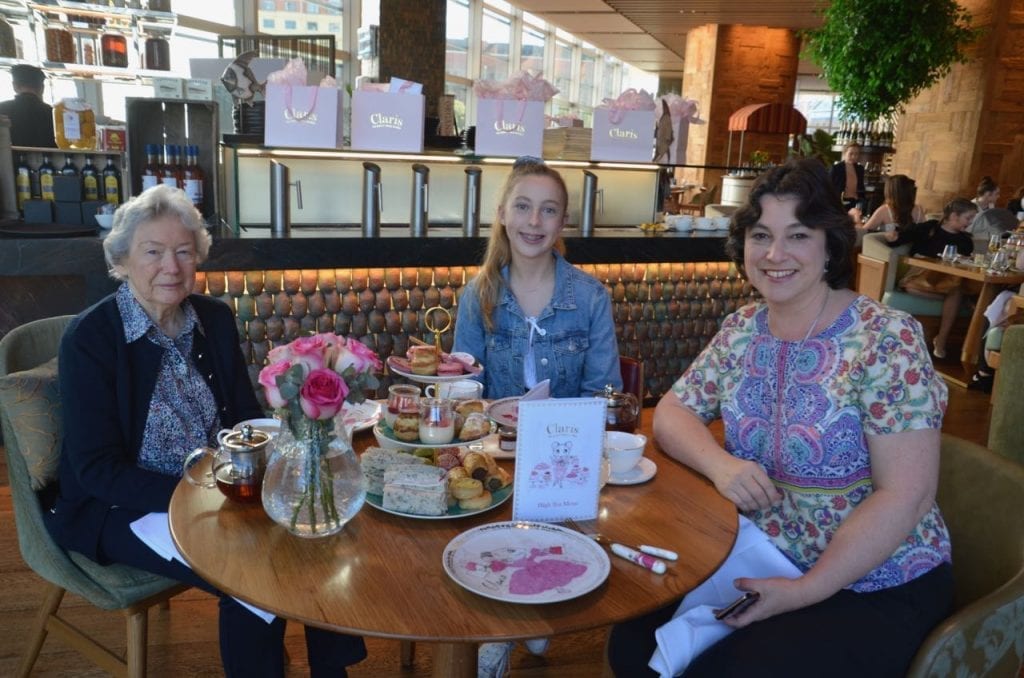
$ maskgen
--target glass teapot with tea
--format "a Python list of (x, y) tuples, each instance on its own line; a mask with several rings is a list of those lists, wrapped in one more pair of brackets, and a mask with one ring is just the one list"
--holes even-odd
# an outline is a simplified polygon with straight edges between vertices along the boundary
[(610, 383), (601, 391), (594, 393), (594, 397), (602, 397), (607, 400), (606, 419), (605, 431), (620, 431), (631, 433), (635, 431), (639, 423), (640, 403), (637, 397), (631, 393), (616, 392)]
[[(242, 502), (260, 502), (262, 482), (265, 470), (271, 437), (268, 433), (246, 424), (239, 430), (222, 430), (217, 434), (218, 445), (216, 449), (208, 447), (198, 448), (188, 455), (184, 463), (184, 475), (190, 484), (209, 489), (217, 488), (228, 498)], [(210, 471), (198, 479), (196, 469), (200, 465), (195, 463), (207, 454), (211, 457)]]

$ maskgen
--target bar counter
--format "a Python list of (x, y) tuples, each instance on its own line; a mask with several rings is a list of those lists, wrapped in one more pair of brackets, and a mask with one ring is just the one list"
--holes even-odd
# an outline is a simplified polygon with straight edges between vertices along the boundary
[[(358, 338), (384, 356), (404, 351), (410, 336), (429, 338), (423, 322), (425, 309), (438, 305), (454, 310), (461, 287), (475, 274), (486, 244), (487, 228), (480, 238), (463, 238), (460, 228), (432, 228), (427, 238), (410, 238), (408, 227), (383, 227), (379, 238), (365, 239), (358, 228), (294, 228), (289, 238), (270, 238), (268, 229), (250, 229), (237, 236), (216, 233), (210, 255), (197, 276), (197, 291), (223, 299), (236, 313), (243, 349), (255, 375), (271, 347), (307, 331), (333, 331)], [(644, 360), (648, 399), (661, 395), (717, 330), (724, 316), (753, 297), (751, 288), (726, 258), (723, 232), (648, 234), (636, 228), (601, 228), (590, 238), (579, 237), (577, 229), (566, 229), (567, 259), (604, 282), (612, 298), (620, 353)], [(4, 294), (0, 304), (0, 335), (31, 319), (79, 312), (116, 288), (104, 264), (101, 237), (0, 239), (0, 278)], [(450, 347), (451, 331), (441, 338)]]

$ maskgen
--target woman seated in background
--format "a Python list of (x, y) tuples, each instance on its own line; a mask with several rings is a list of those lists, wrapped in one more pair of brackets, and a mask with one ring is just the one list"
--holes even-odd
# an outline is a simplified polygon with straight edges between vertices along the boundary
[[(953, 594), (948, 533), (934, 499), (938, 478), (940, 431), (948, 391), (927, 357), (921, 326), (910, 316), (848, 289), (856, 232), (820, 162), (800, 159), (762, 174), (731, 226), (726, 250), (763, 299), (726, 317), (719, 332), (657, 405), (653, 431), (663, 451), (707, 477), (803, 574), (795, 579), (740, 577), (735, 587), (760, 594), (756, 603), (725, 620), (734, 631), (696, 657), (682, 673), (686, 677), (903, 676), (923, 639), (948, 612)], [(607, 656), (617, 677), (650, 675), (647, 665), (656, 644), (654, 630), (673, 617), (675, 604), (612, 629)], [(706, 425), (720, 417), (724, 423), (724, 447), (718, 443)]]
[(980, 181), (976, 191), (976, 196), (972, 201), (976, 206), (979, 213), (996, 206), (997, 201), (1000, 195), (1000, 189), (997, 183), (989, 176), (984, 176)]
[[(885, 239), (892, 248), (907, 243), (911, 244), (910, 255), (920, 255), (940, 258), (946, 246), (953, 245), (960, 255), (970, 256), (973, 252), (973, 240), (965, 231), (977, 215), (977, 208), (973, 202), (962, 198), (955, 198), (945, 206), (942, 221), (931, 220), (914, 224), (907, 228), (885, 233)], [(913, 267), (901, 279), (898, 284), (901, 289), (912, 294), (943, 301), (939, 329), (933, 341), (933, 355), (942, 360), (947, 355), (946, 346), (949, 335), (958, 313), (963, 294), (961, 277)]]
[(1022, 199), (1024, 199), (1024, 185), (1023, 185), (1017, 189), (1013, 196), (1008, 202), (1006, 207), (1015, 217), (1024, 212), (1024, 206), (1022, 206)]
[(470, 353), (484, 365), (484, 397), (493, 399), (520, 395), (545, 379), (550, 379), (551, 397), (574, 397), (592, 395), (611, 383), (618, 391), (622, 386), (610, 296), (602, 283), (565, 261), (561, 234), (567, 221), (567, 190), (561, 175), (538, 159), (524, 158), (517, 160), (503, 187), (484, 260), (478, 275), (469, 283), (459, 299), (453, 350)]
[(914, 180), (902, 174), (898, 174), (887, 177), (884, 184), (884, 204), (879, 207), (864, 224), (862, 228), (865, 232), (888, 231), (907, 228), (912, 224), (924, 221), (924, 209), (916, 203), (917, 188)]
[[(103, 247), (112, 277), (122, 281), (118, 290), (72, 320), (62, 340), (59, 357), (64, 434), (59, 473), (60, 494), (47, 525), (56, 542), (101, 564), (120, 563), (186, 583), (218, 596), (221, 658), (227, 677), (284, 676), (284, 618), (267, 623), (229, 596), (221, 593), (177, 560), (165, 560), (134, 535), (129, 524), (152, 512), (166, 512), (183, 470), (184, 459), (194, 448), (216, 445), (216, 432), (246, 419), (264, 417), (249, 380), (231, 310), (221, 301), (193, 293), (197, 265), (207, 256), (211, 240), (196, 209), (183, 191), (161, 185), (147, 190), (118, 209)], [(306, 627), (306, 639), (311, 675), (337, 678), (367, 654), (362, 639)]]
[[(483, 365), (484, 397), (494, 399), (520, 395), (549, 378), (551, 397), (586, 397), (611, 384), (617, 391), (623, 388), (609, 294), (602, 283), (566, 262), (561, 235), (567, 220), (568, 191), (561, 175), (538, 158), (518, 158), (504, 184), (481, 270), (460, 295), (453, 350), (471, 353)], [(512, 643), (485, 643), (479, 648), (479, 677), (503, 676), (509, 664)], [(546, 652), (547, 638), (526, 640), (527, 649), (536, 655)]]

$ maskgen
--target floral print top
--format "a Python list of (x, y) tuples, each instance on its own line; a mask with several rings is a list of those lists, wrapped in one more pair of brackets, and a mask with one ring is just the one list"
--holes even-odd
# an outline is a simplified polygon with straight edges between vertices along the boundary
[[(947, 400), (947, 387), (933, 369), (919, 324), (910, 316), (860, 295), (829, 327), (802, 343), (776, 339), (768, 329), (768, 309), (763, 303), (743, 307), (725, 319), (722, 328), (672, 388), (681, 403), (707, 423), (720, 416), (725, 427), (725, 449), (737, 457), (762, 464), (784, 499), (769, 509), (748, 515), (803, 572), (811, 569), (845, 518), (873, 491), (867, 435), (883, 435), (918, 429), (940, 429)], [(858, 592), (876, 591), (906, 583), (952, 557), (949, 535), (938, 508), (935, 504), (889, 559), (848, 588)]]
[(133, 295), (126, 282), (118, 288), (116, 299), (122, 319), (127, 343), (142, 340), (150, 341), (164, 349), (144, 431), (142, 446), (138, 453), (137, 464), (143, 469), (181, 477), (185, 458), (195, 448), (211, 445), (220, 426), (216, 400), (211, 390), (192, 359), (193, 329), (202, 330), (197, 314), (186, 298), (182, 305), (186, 321), (176, 339), (171, 339), (159, 329)]

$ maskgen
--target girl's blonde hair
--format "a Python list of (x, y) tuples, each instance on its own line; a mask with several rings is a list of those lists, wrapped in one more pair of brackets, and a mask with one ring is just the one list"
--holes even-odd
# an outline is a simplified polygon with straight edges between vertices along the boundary
[[(502, 222), (501, 212), (519, 181), (526, 177), (533, 176), (547, 177), (554, 181), (559, 189), (564, 216), (568, 203), (568, 193), (566, 185), (560, 173), (548, 166), (540, 159), (523, 157), (516, 161), (503, 186), (483, 262), (477, 277), (477, 293), (484, 324), (487, 331), (493, 331), (494, 325), (493, 314), (504, 285), (500, 272), (511, 260), (511, 247), (505, 226)], [(559, 238), (553, 248), (564, 255), (565, 249), (563, 240)]]

